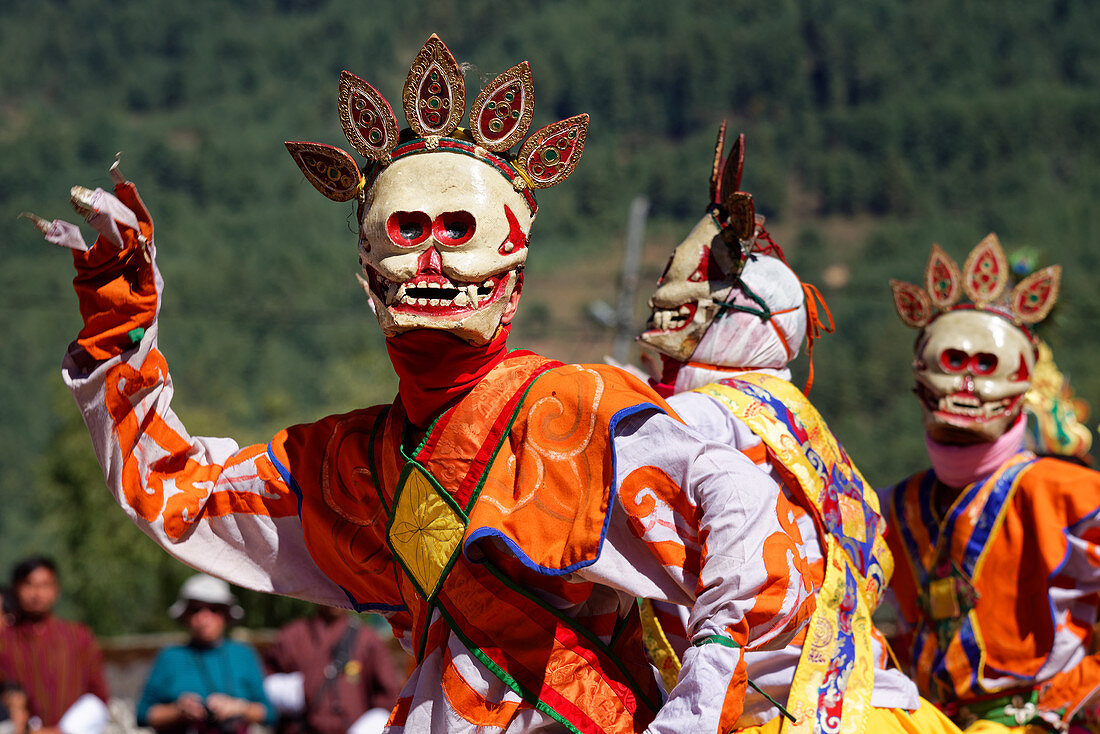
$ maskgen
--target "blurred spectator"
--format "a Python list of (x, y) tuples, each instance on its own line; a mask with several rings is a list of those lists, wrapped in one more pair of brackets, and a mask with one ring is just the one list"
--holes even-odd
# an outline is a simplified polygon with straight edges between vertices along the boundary
[(263, 691), (263, 677), (257, 655), (250, 646), (224, 638), (230, 620), (239, 620), (244, 614), (226, 582), (203, 574), (189, 577), (181, 587), (177, 600), (168, 610), (171, 617), (182, 622), (190, 634), (188, 644), (162, 649), (156, 658), (137, 707), (138, 725), (154, 727), (158, 732), (219, 733), (245, 732), (252, 723), (273, 724), (277, 715)]
[(310, 617), (292, 622), (281, 630), (275, 642), (265, 651), (264, 659), (269, 675), (265, 682), (269, 696), (281, 714), (278, 731), (282, 734), (364, 734), (381, 731), (395, 702), (401, 683), (389, 652), (380, 637), (343, 609), (322, 606)]
[(42, 732), (63, 732), (67, 734), (97, 734), (103, 730), (108, 720), (108, 694), (102, 667), (101, 652), (91, 631), (83, 625), (53, 617), (53, 609), (61, 594), (56, 565), (48, 557), (34, 556), (17, 563), (12, 574), (12, 590), (15, 601), (15, 623), (0, 630), (0, 682), (17, 685), (24, 693), (31, 727)]
[(15, 623), (16, 613), (16, 605), (13, 592), (7, 587), (0, 587), (0, 629), (11, 626)]
[(5, 683), (0, 685), (0, 734), (27, 734), (30, 716), (28, 711), (26, 695), (22, 688), (17, 683)]

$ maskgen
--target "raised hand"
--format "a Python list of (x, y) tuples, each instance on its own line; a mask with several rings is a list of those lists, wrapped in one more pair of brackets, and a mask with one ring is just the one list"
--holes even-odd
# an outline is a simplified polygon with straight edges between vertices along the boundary
[[(74, 210), (83, 217), (99, 234), (100, 240), (106, 241), (116, 250), (124, 250), (134, 247), (145, 248), (152, 240), (152, 222), (132, 184), (128, 183), (119, 171), (120, 152), (108, 172), (114, 182), (116, 196), (100, 188), (93, 190), (80, 186), (72, 186), (70, 202)], [(88, 252), (89, 248), (77, 226), (62, 219), (48, 220), (29, 212), (21, 212), (20, 217), (29, 219), (44, 236), (47, 241), (79, 252)]]
[(74, 283), (84, 324), (76, 343), (93, 362), (102, 362), (138, 344), (154, 321), (158, 300), (158, 277), (152, 264), (154, 252), (152, 220), (133, 183), (126, 181), (118, 169), (119, 161), (118, 156), (108, 172), (115, 184), (113, 193), (97, 188), (93, 190), (78, 185), (71, 189), (71, 205), (99, 235), (95, 244), (89, 249), (78, 226), (59, 218), (51, 221), (25, 211), (21, 216), (29, 219), (49, 242), (71, 249), (77, 273)]

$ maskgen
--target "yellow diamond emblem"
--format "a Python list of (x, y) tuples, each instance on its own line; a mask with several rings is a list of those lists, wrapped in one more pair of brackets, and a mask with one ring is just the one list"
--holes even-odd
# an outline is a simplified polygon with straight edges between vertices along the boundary
[(444, 572), (460, 546), (466, 523), (461, 515), (443, 495), (444, 490), (417, 464), (409, 462), (396, 491), (398, 497), (388, 534), (391, 547), (425, 599), (433, 596)]

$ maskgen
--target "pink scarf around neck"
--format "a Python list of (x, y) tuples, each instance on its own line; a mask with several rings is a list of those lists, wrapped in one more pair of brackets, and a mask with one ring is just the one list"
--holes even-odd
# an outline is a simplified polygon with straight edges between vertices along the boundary
[(1024, 448), (1024, 438), (1026, 426), (1026, 420), (1022, 414), (1005, 433), (993, 441), (969, 445), (956, 445), (940, 443), (925, 435), (926, 446), (935, 473), (938, 479), (948, 486), (959, 488), (964, 487), (990, 474), (1011, 457)]

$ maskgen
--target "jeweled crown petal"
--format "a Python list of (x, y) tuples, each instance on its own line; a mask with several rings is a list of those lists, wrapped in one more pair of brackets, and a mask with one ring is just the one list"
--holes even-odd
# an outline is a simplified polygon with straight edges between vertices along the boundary
[[(1009, 278), (1008, 262), (995, 233), (990, 233), (969, 254), (962, 269), (937, 245), (933, 246), (925, 271), (925, 288), (897, 280), (890, 280), (896, 310), (903, 323), (914, 328), (923, 328), (942, 312), (958, 309), (975, 309), (991, 312), (1009, 319), (1022, 328), (1042, 321), (1050, 312), (1056, 302), (1060, 287), (1061, 268), (1057, 264), (1037, 271), (1018, 283), (1009, 293), (1005, 294)], [(970, 303), (960, 301), (964, 292)]]
[[(470, 130), (458, 127), (465, 113), (465, 82), (461, 68), (443, 41), (434, 33), (419, 51), (412, 64), (403, 89), (402, 106), (409, 127), (407, 132), (400, 132), (392, 108), (379, 91), (349, 71), (342, 72), (338, 102), (342, 128), (351, 146), (371, 162), (364, 175), (344, 151), (319, 144), (307, 151), (304, 143), (294, 141), (292, 155), (312, 184), (328, 198), (346, 202), (350, 188), (330, 185), (324, 178), (331, 171), (347, 172), (347, 161), (352, 161), (356, 183), (350, 196), (361, 193), (382, 170), (400, 156), (445, 151), (466, 152), (489, 163), (509, 179), (517, 190), (549, 188), (571, 176), (582, 154), (589, 121), (585, 113), (543, 127), (527, 139), (515, 157), (507, 152), (521, 142), (530, 128), (533, 116), (534, 93), (531, 69), (526, 60), (502, 73), (480, 92), (470, 110)], [(535, 200), (527, 193), (531, 206)]]
[(470, 132), (479, 145), (494, 152), (506, 151), (514, 146), (527, 134), (533, 118), (534, 100), (533, 79), (528, 61), (523, 61), (504, 72), (486, 86), (477, 97), (470, 110)]
[(405, 82), (402, 98), (406, 119), (418, 137), (447, 136), (457, 128), (465, 112), (465, 84), (461, 69), (448, 48), (434, 33), (425, 43), (413, 61)]
[(377, 161), (388, 161), (389, 153), (398, 143), (398, 127), (396, 118), (389, 104), (381, 94), (372, 86), (357, 76), (345, 70), (341, 75), (338, 100), (341, 123), (346, 137), (355, 149), (366, 158)]

